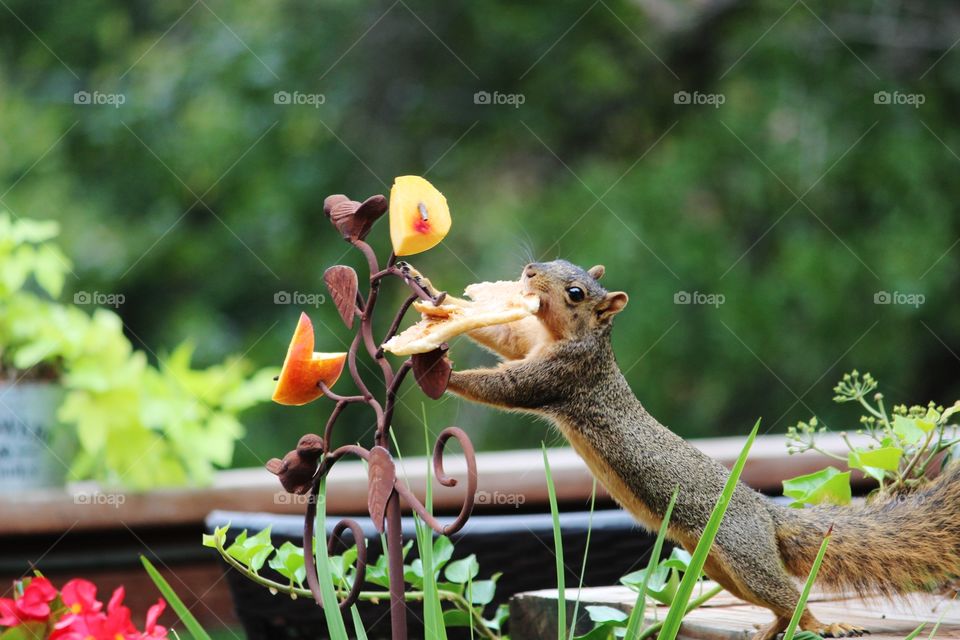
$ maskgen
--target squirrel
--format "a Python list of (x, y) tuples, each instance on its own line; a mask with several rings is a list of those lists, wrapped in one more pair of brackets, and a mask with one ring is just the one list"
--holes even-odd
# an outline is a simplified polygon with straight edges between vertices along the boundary
[[(538, 314), (522, 321), (476, 329), (466, 335), (506, 359), (496, 367), (451, 372), (447, 390), (466, 399), (509, 410), (533, 413), (552, 421), (615, 500), (650, 531), (658, 530), (672, 494), (677, 486), (680, 492), (668, 525), (668, 538), (692, 553), (730, 472), (656, 420), (638, 401), (617, 364), (610, 340), (613, 321), (629, 301), (625, 292), (609, 292), (598, 282), (605, 272), (602, 264), (585, 271), (565, 260), (527, 264), (520, 279), (522, 290), (540, 295)], [(887, 595), (935, 590), (960, 575), (960, 468), (954, 464), (923, 490), (890, 500), (843, 507), (825, 506), (797, 509), (782, 506), (743, 484), (737, 484), (705, 566), (705, 574), (738, 598), (771, 610), (776, 618), (756, 633), (753, 640), (773, 640), (788, 624), (799, 599), (798, 580), (807, 577), (825, 535), (832, 526), (832, 535), (816, 582), (838, 592)], [(849, 623), (824, 624), (805, 608), (799, 623), (800, 629), (835, 637), (859, 636), (867, 631)], [(446, 303), (471, 304), (448, 296)]]

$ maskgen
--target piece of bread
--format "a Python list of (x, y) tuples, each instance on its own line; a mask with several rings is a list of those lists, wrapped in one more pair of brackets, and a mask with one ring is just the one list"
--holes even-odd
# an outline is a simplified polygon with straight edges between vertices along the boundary
[(519, 281), (499, 281), (472, 284), (466, 288), (465, 293), (471, 300), (437, 305), (420, 300), (413, 303), (414, 308), (421, 313), (422, 319), (383, 344), (383, 349), (399, 356), (430, 352), (454, 337), (478, 328), (517, 321), (535, 314), (539, 307), (539, 297), (532, 293), (523, 293)]

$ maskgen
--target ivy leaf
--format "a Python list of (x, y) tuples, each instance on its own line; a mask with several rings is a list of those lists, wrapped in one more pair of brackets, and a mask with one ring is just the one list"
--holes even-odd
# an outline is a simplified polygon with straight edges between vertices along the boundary
[(464, 584), (476, 577), (479, 572), (479, 566), (475, 555), (472, 554), (466, 558), (449, 563), (446, 567), (445, 574), (446, 578), (451, 582), (459, 584)]
[(627, 613), (609, 606), (595, 606), (589, 605), (585, 607), (591, 620), (596, 623), (610, 623), (625, 622), (629, 617)]
[(842, 472), (831, 466), (820, 471), (783, 481), (784, 495), (794, 499), (793, 507), (800, 507), (806, 504), (815, 504), (828, 503), (842, 505), (847, 504), (851, 501), (850, 472)]
[(230, 556), (249, 567), (257, 573), (274, 550), (271, 540), (271, 527), (268, 527), (249, 538), (245, 529), (226, 550)]
[(682, 571), (686, 571), (691, 560), (691, 554), (680, 547), (675, 547), (671, 553), (670, 557), (662, 562), (663, 566), (675, 569)]
[(472, 626), (471, 622), (471, 617), (469, 613), (462, 610), (453, 609), (444, 611), (443, 618), (444, 626), (449, 627), (468, 627)]
[(470, 596), (471, 603), (477, 605), (486, 605), (494, 600), (496, 589), (496, 583), (503, 573), (496, 573), (491, 579), (475, 581), (471, 582), (468, 589)]
[(444, 536), (438, 536), (433, 545), (433, 562), (438, 575), (443, 566), (451, 559), (455, 547), (448, 537)]
[(296, 582), (301, 588), (306, 577), (306, 572), (304, 562), (304, 554), (303, 549), (287, 541), (276, 550), (276, 554), (269, 560), (269, 567), (275, 570), (292, 582)]
[(893, 431), (898, 436), (907, 444), (918, 444), (935, 425), (931, 425), (927, 421), (909, 418), (899, 415), (894, 417)]
[(898, 447), (884, 447), (877, 449), (854, 449), (848, 455), (848, 464), (850, 468), (859, 469), (869, 476), (879, 481), (884, 479), (887, 471), (896, 471), (898, 467), (904, 451)]
[(231, 523), (228, 523), (221, 527), (216, 527), (213, 534), (203, 534), (202, 541), (203, 546), (213, 548), (224, 545), (227, 531), (228, 531)]
[(500, 604), (497, 609), (493, 619), (489, 620), (484, 619), (484, 624), (489, 628), (498, 631), (502, 629), (503, 625), (509, 618), (509, 604)]

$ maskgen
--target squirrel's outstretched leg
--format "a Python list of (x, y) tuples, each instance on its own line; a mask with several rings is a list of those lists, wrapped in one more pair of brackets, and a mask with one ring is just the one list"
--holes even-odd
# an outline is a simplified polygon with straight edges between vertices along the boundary
[(556, 394), (555, 387), (549, 383), (551, 378), (544, 369), (549, 366), (545, 360), (533, 362), (519, 360), (504, 363), (495, 368), (484, 368), (452, 372), (448, 384), (448, 390), (473, 401), (511, 409), (540, 408), (549, 403)]

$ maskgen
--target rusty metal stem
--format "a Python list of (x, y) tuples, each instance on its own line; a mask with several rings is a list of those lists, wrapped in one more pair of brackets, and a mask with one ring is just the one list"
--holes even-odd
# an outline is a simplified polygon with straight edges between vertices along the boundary
[[(389, 435), (399, 388), (412, 368), (412, 360), (406, 359), (395, 372), (373, 335), (373, 318), (381, 281), (388, 276), (399, 277), (412, 291), (392, 321), (384, 342), (395, 335), (407, 311), (418, 298), (439, 304), (447, 294), (442, 292), (434, 296), (396, 266), (396, 255), (391, 253), (384, 269), (380, 269), (374, 250), (364, 240), (352, 239), (351, 243), (364, 254), (369, 268), (369, 288), (366, 298), (357, 291), (355, 314), (360, 318), (360, 326), (349, 348), (347, 360), (349, 372), (361, 395), (345, 396), (335, 393), (323, 381), (318, 385), (325, 395), (336, 403), (324, 427), (323, 446), (325, 452), (314, 475), (305, 516), (303, 546), (307, 582), (316, 603), (322, 605), (314, 553), (316, 536), (315, 525), (320, 484), (338, 460), (347, 454), (370, 461), (372, 451), (355, 444), (346, 444), (334, 449), (332, 443), (334, 425), (348, 404), (363, 403), (374, 409), (377, 421), (375, 444), (390, 453)], [(464, 431), (450, 426), (438, 435), (433, 452), (433, 462), (436, 479), (442, 486), (453, 487), (458, 481), (445, 473), (443, 463), (444, 444), (452, 438), (460, 442), (467, 465), (467, 491), (461, 511), (456, 520), (445, 526), (440, 524), (402, 481), (396, 478), (385, 510), (386, 548), (381, 551), (388, 555), (392, 640), (405, 640), (407, 636), (407, 610), (403, 569), (403, 538), (400, 497), (438, 534), (451, 534), (463, 527), (473, 508), (477, 483), (476, 461), (473, 447)], [(330, 553), (346, 529), (350, 529), (358, 547), (354, 584), (339, 605), (344, 610), (356, 601), (365, 578), (366, 564), (366, 539), (358, 523), (348, 518), (338, 522), (329, 538), (322, 532)], [(382, 371), (386, 392), (383, 405), (373, 396), (360, 374), (357, 361), (361, 343)]]

